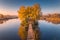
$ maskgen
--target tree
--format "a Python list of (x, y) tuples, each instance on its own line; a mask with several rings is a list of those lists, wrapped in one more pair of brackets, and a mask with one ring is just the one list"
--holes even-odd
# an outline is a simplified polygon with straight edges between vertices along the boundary
[[(34, 27), (35, 29), (33, 30), (35, 34), (36, 38), (38, 40), (38, 33), (37, 32), (38, 31), (36, 27), (38, 27), (38, 26), (36, 26), (36, 24), (35, 24), (37, 20), (39, 19), (40, 16), (40, 13), (41, 13), (41, 9), (39, 4), (35, 4), (33, 6), (27, 6), (26, 8), (25, 6), (21, 6), (20, 9), (18, 10), (18, 14), (21, 21), (21, 27), (19, 28), (19, 34), (22, 40), (26, 40), (26, 37), (27, 37), (27, 31), (26, 31), (26, 28), (28, 28), (28, 25), (31, 22), (31, 23), (34, 23), (32, 25), (35, 25)], [(36, 27), (35, 26), (36, 26)]]
[(19, 10), (18, 11), (19, 15), (18, 13), (20, 20), (25, 20), (30, 17), (32, 20), (38, 20), (41, 12), (41, 9), (39, 4), (35, 4), (31, 7), (29, 6), (28, 5), (26, 9), (25, 6), (21, 6)]
[(26, 9), (25, 11), (25, 6), (21, 6), (19, 10), (18, 11), (18, 15), (21, 21), (25, 19), (24, 18), (25, 14), (24, 16)]

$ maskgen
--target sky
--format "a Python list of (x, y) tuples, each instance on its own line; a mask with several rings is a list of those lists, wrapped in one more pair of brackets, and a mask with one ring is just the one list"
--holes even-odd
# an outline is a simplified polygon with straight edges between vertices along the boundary
[(50, 14), (55, 13), (60, 13), (60, 0), (0, 0), (0, 14), (5, 14), (14, 15), (18, 15), (17, 11), (20, 7), (20, 6), (24, 5), (25, 6), (31, 6), (35, 4), (36, 3), (40, 4), (41, 10), (42, 13), (45, 14), (52, 13)]

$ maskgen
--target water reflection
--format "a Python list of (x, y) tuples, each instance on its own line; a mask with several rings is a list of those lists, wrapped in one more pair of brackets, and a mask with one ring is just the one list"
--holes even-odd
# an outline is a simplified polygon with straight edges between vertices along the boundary
[[(46, 20), (49, 24), (50, 22), (54, 24), (60, 24), (60, 22), (56, 21), (52, 21)], [(8, 20), (0, 20), (0, 24), (2, 24), (8, 21)], [(10, 20), (12, 19), (8, 19)]]
[(47, 21), (43, 20), (44, 21), (40, 20), (39, 23), (39, 25), (41, 33), (41, 40), (60, 40), (60, 24), (56, 25), (57, 24), (48, 23)]
[(60, 21), (56, 20), (57, 21), (52, 20), (54, 21), (50, 20), (44, 20), (48, 22), (48, 23), (52, 22), (50, 23), (56, 24), (60, 24)]
[[(48, 20), (44, 20), (49, 23), (50, 23), (50, 22), (54, 24), (60, 24), (60, 21), (56, 20), (57, 21)], [(42, 21), (44, 21), (43, 19)]]
[[(24, 24), (22, 25), (22, 24), (20, 26), (18, 30), (18, 34), (21, 39), (21, 40), (30, 40), (34, 38), (34, 40), (40, 40), (40, 37), (41, 37), (41, 32), (40, 32), (40, 28), (38, 27), (38, 23), (34, 22), (34, 24), (32, 24), (32, 30), (31, 30), (31, 28), (30, 28), (30, 31), (29, 31), (29, 24), (25, 26)], [(32, 34), (32, 37), (34, 32), (34, 37), (30, 38), (31, 37), (31, 34)], [(30, 33), (31, 31), (33, 31), (32, 33)], [(29, 32), (29, 35), (28, 32)], [(30, 35), (30, 36), (29, 36)]]
[(7, 21), (2, 24), (0, 24), (0, 40), (20, 40), (19, 36), (18, 35), (18, 30), (20, 23), (18, 19), (11, 19)]
[(60, 24), (60, 22), (56, 21), (47, 21), (50, 22), (54, 24)]
[[(27, 31), (27, 26), (26, 29), (24, 27), (22, 27), (22, 25), (20, 26), (20, 21), (18, 19), (12, 19), (12, 20), (9, 20), (5, 22), (5, 23), (0, 25), (0, 40), (20, 40), (20, 38), (21, 36), (24, 37), (25, 34), (27, 34), (27, 32), (26, 31)], [(39, 35), (40, 35), (41, 40), (60, 40), (60, 24), (57, 25), (56, 24), (49, 23), (46, 21), (45, 20), (41, 20), (38, 22), (38, 25), (39, 27), (35, 27), (36, 25), (33, 28), (35, 32), (35, 30), (38, 30), (38, 28), (39, 28), (40, 31)], [(38, 33), (38, 31), (36, 31), (36, 35)], [(24, 33), (20, 33), (21, 32), (24, 31)], [(22, 34), (24, 34), (23, 36), (22, 36)], [(18, 30), (18, 29), (20, 29)], [(21, 30), (23, 30), (21, 31)], [(26, 30), (26, 31), (25, 30)], [(20, 34), (19, 33), (20, 33)], [(19, 34), (19, 35), (18, 35)], [(20, 35), (21, 34), (21, 35)]]
[(7, 21), (9, 20), (0, 20), (0, 24), (2, 24)]

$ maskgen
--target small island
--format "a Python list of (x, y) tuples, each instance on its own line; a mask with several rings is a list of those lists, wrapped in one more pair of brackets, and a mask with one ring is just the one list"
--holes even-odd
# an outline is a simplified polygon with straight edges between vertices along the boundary
[(40, 20), (45, 20), (49, 22), (51, 22), (55, 24), (60, 24), (60, 13), (52, 13), (54, 14), (42, 15), (40, 18)]
[(6, 15), (0, 14), (0, 20), (3, 20), (14, 19), (19, 17), (15, 15)]

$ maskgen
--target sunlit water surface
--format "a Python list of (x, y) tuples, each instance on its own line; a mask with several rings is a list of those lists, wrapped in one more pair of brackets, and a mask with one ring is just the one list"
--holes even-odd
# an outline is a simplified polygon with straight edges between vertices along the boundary
[[(18, 29), (20, 26), (20, 21), (17, 19), (13, 19), (9, 20), (1, 24), (0, 25), (0, 40), (20, 40), (19, 36), (18, 35)], [(60, 24), (52, 24), (51, 22), (43, 21), (45, 20), (41, 20), (37, 23), (39, 23), (40, 32), (41, 36), (41, 40), (60, 40)]]

